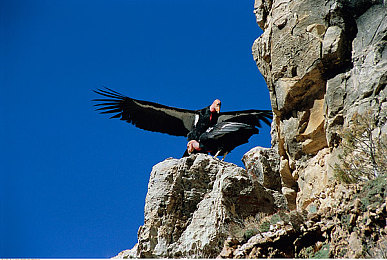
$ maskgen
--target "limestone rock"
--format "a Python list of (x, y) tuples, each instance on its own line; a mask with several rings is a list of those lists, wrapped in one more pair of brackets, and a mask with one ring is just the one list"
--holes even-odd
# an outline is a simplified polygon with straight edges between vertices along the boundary
[(154, 166), (151, 172), (145, 206), (144, 225), (140, 227), (138, 234), (138, 243), (135, 248), (122, 252), (118, 257), (208, 257), (216, 257), (220, 252), (224, 242), (230, 232), (228, 227), (232, 223), (239, 223), (250, 216), (254, 216), (259, 213), (271, 214), (284, 205), (285, 198), (278, 192), (267, 189), (258, 182), (251, 179), (245, 170), (235, 165), (217, 160), (208, 155), (196, 154), (182, 159), (168, 159)]
[(327, 142), (325, 132), (325, 121), (324, 117), (325, 113), (324, 106), (324, 99), (315, 99), (313, 106), (310, 110), (309, 120), (307, 121), (306, 128), (298, 137), (298, 140), (301, 141), (306, 140), (302, 144), (302, 149), (303, 153), (308, 154), (316, 154), (320, 150), (327, 147)]
[[(350, 125), (350, 118), (356, 113), (362, 114), (372, 110), (377, 126), (375, 133), (380, 136), (387, 123), (387, 46), (387, 7), (383, 1), (330, 0), (326, 1), (310, 0), (276, 0), (270, 1), (256, 0), (254, 8), (258, 24), (265, 32), (254, 43), (252, 47), (253, 57), (269, 88), (272, 107), (275, 114), (272, 126), (272, 145), (277, 149), (280, 156), (280, 172), (283, 182), (284, 192), (288, 193), (288, 198), (294, 197), (291, 190), (293, 180), (298, 182), (301, 194), (306, 187), (304, 194), (309, 194), (308, 190), (313, 189), (304, 179), (311, 180), (317, 177), (314, 172), (327, 176), (329, 166), (320, 167), (314, 163), (321, 160), (321, 150), (328, 158), (327, 165), (339, 155), (335, 150), (340, 148), (342, 130)], [(302, 209), (305, 205), (304, 195), (298, 195), (300, 205)], [(323, 185), (328, 185), (332, 178), (327, 178)]]
[(385, 175), (375, 180), (362, 185), (351, 187), (340, 185), (331, 185), (325, 190), (314, 196), (317, 200), (331, 198), (330, 208), (317, 204), (306, 211), (302, 210), (287, 212), (280, 212), (265, 218), (266, 223), (270, 223), (270, 229), (261, 231), (244, 242), (227, 243), (219, 257), (224, 258), (278, 258), (282, 257), (293, 258), (332, 258), (336, 257), (345, 258), (384, 258), (387, 251), (387, 245), (386, 240), (387, 236), (386, 221), (387, 212), (385, 199), (387, 192), (385, 188), (387, 184), (387, 176)]
[(329, 175), (326, 168), (328, 167), (327, 161), (330, 155), (328, 147), (324, 149), (319, 151), (317, 155), (310, 160), (306, 168), (301, 171), (298, 181), (300, 190), (297, 195), (297, 204), (300, 209), (304, 209), (312, 202), (316, 199), (315, 195), (319, 194), (325, 190), (329, 184), (334, 181), (334, 177)]
[(248, 174), (253, 178), (256, 178), (258, 182), (266, 188), (278, 191), (281, 191), (281, 178), (279, 172), (279, 157), (277, 151), (274, 149), (270, 148), (254, 147), (244, 155), (242, 159)]
[(254, 12), (256, 15), (257, 22), (260, 27), (263, 28), (266, 22), (266, 19), (268, 15), (271, 8), (272, 1), (259, 0), (255, 0), (254, 7)]
[(344, 36), (343, 31), (339, 26), (330, 26), (326, 31), (323, 39), (322, 48), (322, 57), (325, 61), (325, 63), (340, 64), (345, 57), (344, 56), (346, 53), (344, 44), (345, 44)]
[[(138, 242), (134, 248), (120, 253), (117, 258), (148, 257), (225, 257), (229, 258), (312, 257), (324, 258), (361, 257), (385, 258), (387, 250), (387, 230), (386, 226), (387, 206), (386, 175), (381, 175), (375, 180), (364, 184), (342, 185), (335, 180), (333, 166), (339, 161), (342, 150), (342, 131), (351, 124), (351, 117), (357, 113), (362, 114), (371, 111), (375, 126), (373, 133), (377, 139), (387, 132), (387, 5), (385, 0), (255, 0), (254, 9), (257, 22), (264, 32), (252, 45), (253, 57), (268, 86), (274, 115), (272, 126), (272, 148), (254, 148), (243, 157), (246, 170), (229, 163), (218, 161), (207, 155), (199, 154), (180, 159), (168, 159), (156, 165), (151, 172), (146, 200), (144, 225), (138, 231)], [(233, 227), (243, 234), (236, 237)]]
[[(277, 151), (272, 148), (254, 147), (243, 156), (242, 160), (251, 179), (253, 183), (257, 182), (265, 187), (272, 195), (274, 199), (274, 203), (278, 209), (286, 209), (295, 207), (295, 193), (294, 196), (294, 200), (290, 201), (287, 198), (287, 193), (284, 193), (282, 186), (284, 182), (283, 178), (280, 173), (279, 157)], [(293, 180), (293, 186), (295, 183)]]
[(348, 242), (349, 250), (350, 248), (348, 256), (351, 258), (359, 258), (362, 254), (362, 243), (358, 236), (356, 232), (352, 232), (349, 238)]

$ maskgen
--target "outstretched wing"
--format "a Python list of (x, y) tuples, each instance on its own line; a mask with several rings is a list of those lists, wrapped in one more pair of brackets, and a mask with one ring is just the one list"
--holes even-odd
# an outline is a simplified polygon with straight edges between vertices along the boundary
[(256, 127), (244, 123), (234, 122), (219, 122), (214, 126), (209, 128), (206, 132), (201, 135), (199, 141), (202, 148), (206, 151), (212, 151), (211, 154), (221, 151), (223, 153), (227, 153), (231, 151), (236, 147), (243, 144), (248, 142), (249, 139), (252, 135), (260, 133)]
[(251, 136), (253, 134), (257, 134), (259, 133), (258, 129), (251, 125), (243, 123), (235, 122), (220, 122), (215, 125), (215, 126), (208, 128), (206, 132), (200, 137), (204, 137), (207, 139), (216, 139), (221, 138), (226, 135), (238, 135), (239, 133), (246, 132), (251, 132)]
[(268, 110), (245, 110), (243, 111), (239, 111), (221, 112), (219, 115), (218, 122), (236, 122), (243, 123), (258, 127), (261, 127), (261, 120), (265, 123), (270, 126), (273, 116), (272, 111)]
[(113, 113), (114, 115), (109, 118), (119, 118), (128, 122), (142, 129), (150, 131), (164, 133), (177, 136), (186, 136), (193, 128), (195, 119), (196, 111), (176, 108), (163, 105), (151, 102), (133, 99), (123, 95), (108, 88), (95, 90), (94, 92), (107, 98), (92, 100), (100, 103), (94, 105), (101, 114)]

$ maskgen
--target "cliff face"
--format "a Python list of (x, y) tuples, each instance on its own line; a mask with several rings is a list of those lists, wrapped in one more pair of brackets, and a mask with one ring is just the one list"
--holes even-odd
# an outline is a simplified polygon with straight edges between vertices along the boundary
[(138, 230), (138, 244), (132, 249), (121, 252), (117, 257), (232, 257), (237, 258), (256, 257), (387, 257), (387, 235), (386, 220), (387, 184), (386, 175), (383, 171), (376, 180), (361, 184), (345, 185), (338, 182), (334, 170), (334, 165), (341, 160), (343, 151), (343, 130), (352, 126), (354, 115), (368, 115), (373, 121), (372, 136), (376, 140), (387, 133), (387, 5), (381, 0), (256, 0), (254, 7), (258, 25), (265, 31), (253, 44), (253, 56), (268, 85), (274, 116), (272, 127), (272, 148), (255, 148), (244, 155), (243, 160), (246, 169), (200, 154), (181, 159), (168, 159), (154, 166), (150, 176), (146, 200), (144, 225)]
[[(333, 176), (330, 165), (336, 160), (336, 148), (341, 141), (340, 130), (350, 125), (352, 117), (355, 113), (363, 114), (367, 111), (372, 111), (376, 125), (376, 136), (386, 132), (387, 104), (386, 100), (387, 58), (387, 11), (383, 1), (329, 0), (325, 1), (313, 0), (256, 0), (254, 6), (258, 24), (264, 31), (263, 35), (256, 40), (253, 46), (253, 55), (259, 69), (265, 78), (270, 91), (272, 107), (275, 115), (272, 127), (272, 141), (280, 156), (280, 172), (287, 180), (284, 184), (284, 193), (291, 199), (290, 203), (291, 208), (306, 208), (313, 200), (313, 196), (323, 191)], [(298, 182), (299, 194), (294, 182)]]
[(168, 159), (154, 166), (150, 176), (146, 200), (144, 225), (138, 230), (138, 244), (131, 250), (122, 252), (120, 257), (213, 257), (218, 255), (231, 229), (238, 234), (238, 227), (245, 218), (261, 213), (270, 214), (282, 209), (286, 209), (286, 200), (280, 192), (266, 188), (258, 182), (250, 178), (246, 170), (230, 163), (220, 161), (204, 154), (197, 154), (186, 158), (178, 159)]

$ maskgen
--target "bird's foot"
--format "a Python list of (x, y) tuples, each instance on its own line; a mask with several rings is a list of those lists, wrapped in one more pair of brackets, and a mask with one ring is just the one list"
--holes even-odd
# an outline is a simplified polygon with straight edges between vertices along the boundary
[(216, 157), (219, 155), (220, 151), (221, 150), (217, 151), (217, 152), (214, 156), (213, 158), (219, 160), (221, 160)]
[(223, 157), (221, 161), (224, 161), (225, 158), (228, 153), (229, 152), (225, 152), (225, 155), (224, 153)]

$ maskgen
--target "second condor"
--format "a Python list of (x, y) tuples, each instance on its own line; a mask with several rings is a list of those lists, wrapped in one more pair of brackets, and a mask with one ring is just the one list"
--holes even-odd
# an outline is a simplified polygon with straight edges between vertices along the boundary
[(187, 150), (188, 154), (199, 152), (204, 153), (209, 153), (217, 157), (218, 155), (223, 156), (222, 160), (224, 160), (225, 156), (235, 148), (240, 145), (247, 143), (249, 138), (253, 135), (259, 133), (258, 129), (253, 126), (247, 124), (235, 122), (221, 122), (212, 127), (208, 128), (207, 131), (202, 134), (198, 140), (199, 141), (193, 140), (189, 141), (187, 145)]

